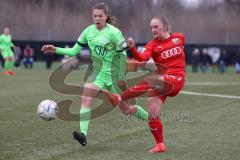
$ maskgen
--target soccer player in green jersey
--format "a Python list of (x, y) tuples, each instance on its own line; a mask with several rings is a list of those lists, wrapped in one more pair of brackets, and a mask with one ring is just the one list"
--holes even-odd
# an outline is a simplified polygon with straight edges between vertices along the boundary
[(2, 56), (4, 60), (4, 75), (15, 75), (15, 74), (12, 70), (12, 69), (14, 65), (14, 55), (12, 49), (13, 46), (14, 48), (14, 44), (12, 43), (12, 39), (10, 33), (10, 29), (6, 27), (5, 29), (4, 27), (4, 31), (3, 34), (0, 35), (0, 51)]
[[(91, 114), (91, 104), (94, 97), (95, 97), (104, 90), (107, 90), (112, 93), (118, 93), (120, 89), (117, 84), (120, 84), (125, 81), (126, 59), (127, 59), (126, 52), (122, 50), (119, 46), (124, 42), (124, 38), (120, 30), (112, 25), (114, 18), (109, 16), (109, 11), (108, 7), (103, 3), (99, 3), (93, 6), (93, 18), (94, 24), (90, 25), (82, 32), (75, 45), (71, 48), (62, 48), (56, 47), (52, 45), (44, 45), (41, 50), (45, 53), (57, 53), (55, 54), (74, 56), (80, 52), (84, 45), (88, 45), (91, 52), (91, 58), (93, 62), (93, 69), (92, 74), (90, 79), (85, 83), (83, 92), (82, 97), (80, 113), (80, 133), (76, 131), (73, 132), (73, 137), (84, 147), (87, 143), (86, 137), (87, 135), (89, 122)], [(119, 104), (119, 106), (122, 112), (128, 115), (135, 115), (140, 119), (147, 120), (148, 118), (147, 112), (137, 105), (130, 106), (127, 102), (124, 101)]]

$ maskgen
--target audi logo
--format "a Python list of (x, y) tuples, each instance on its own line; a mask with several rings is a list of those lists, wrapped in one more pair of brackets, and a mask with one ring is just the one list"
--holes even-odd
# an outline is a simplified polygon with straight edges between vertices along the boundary
[(169, 58), (175, 55), (181, 54), (182, 51), (180, 47), (176, 47), (169, 50), (165, 50), (167, 51), (162, 52), (161, 56), (164, 60), (165, 59)]

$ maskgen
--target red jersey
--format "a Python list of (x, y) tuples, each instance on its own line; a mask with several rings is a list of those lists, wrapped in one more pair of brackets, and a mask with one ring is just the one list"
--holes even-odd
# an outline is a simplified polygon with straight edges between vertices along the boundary
[(164, 65), (167, 69), (168, 70), (164, 73), (166, 74), (173, 75), (185, 76), (185, 64), (184, 43), (184, 35), (181, 33), (172, 33), (168, 39), (162, 40), (154, 39), (152, 40), (144, 46), (144, 47), (140, 54), (134, 46), (131, 50), (131, 51), (134, 57), (139, 61), (146, 61), (150, 59), (151, 58), (154, 60), (155, 64), (160, 71), (160, 73), (163, 68)]

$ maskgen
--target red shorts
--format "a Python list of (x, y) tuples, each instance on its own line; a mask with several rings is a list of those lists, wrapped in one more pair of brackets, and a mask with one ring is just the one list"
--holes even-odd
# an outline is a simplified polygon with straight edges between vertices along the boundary
[(172, 97), (176, 96), (182, 89), (184, 85), (185, 81), (185, 77), (181, 76), (171, 75), (165, 74), (164, 76), (163, 74), (164, 80), (164, 85), (167, 86), (171, 86), (171, 89), (166, 94), (162, 95), (159, 96), (159, 97), (162, 101), (164, 103), (166, 99), (167, 96)]
[[(143, 81), (139, 84), (130, 88), (122, 93), (121, 96), (123, 100), (124, 100), (140, 96), (146, 92), (149, 97), (158, 97), (162, 100), (163, 104), (165, 101), (167, 96), (168, 96), (172, 97), (177, 95), (181, 90), (183, 87), (185, 82), (185, 78), (184, 76), (180, 76), (165, 74), (165, 75), (153, 77), (149, 77), (149, 78), (146, 82), (146, 80)], [(162, 78), (163, 76), (163, 80)]]

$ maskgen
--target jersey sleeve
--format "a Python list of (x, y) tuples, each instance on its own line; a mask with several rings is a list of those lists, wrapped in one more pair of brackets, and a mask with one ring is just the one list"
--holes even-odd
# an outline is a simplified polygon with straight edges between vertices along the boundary
[(152, 52), (152, 47), (153, 49), (152, 44), (150, 41), (148, 44), (144, 46), (144, 48), (140, 51), (142, 52), (138, 52), (136, 48), (134, 47), (130, 49), (130, 50), (134, 57), (135, 58), (139, 61), (147, 61), (151, 58)]
[(72, 48), (66, 48), (56, 47), (56, 54), (63, 55), (74, 56), (78, 54), (78, 52), (79, 54), (82, 48), (77, 42)]
[(14, 47), (14, 45), (12, 41), (10, 44), (11, 47)]
[(81, 34), (78, 39), (78, 42), (82, 44), (87, 44), (87, 37), (89, 30), (89, 28), (86, 28)]
[(116, 50), (119, 51), (123, 50), (124, 46), (125, 39), (121, 32), (122, 31), (118, 31), (115, 33), (114, 34), (113, 42), (116, 46)]
[(10, 39), (10, 46), (13, 47), (14, 47), (14, 45), (11, 37), (10, 36), (11, 41)]

